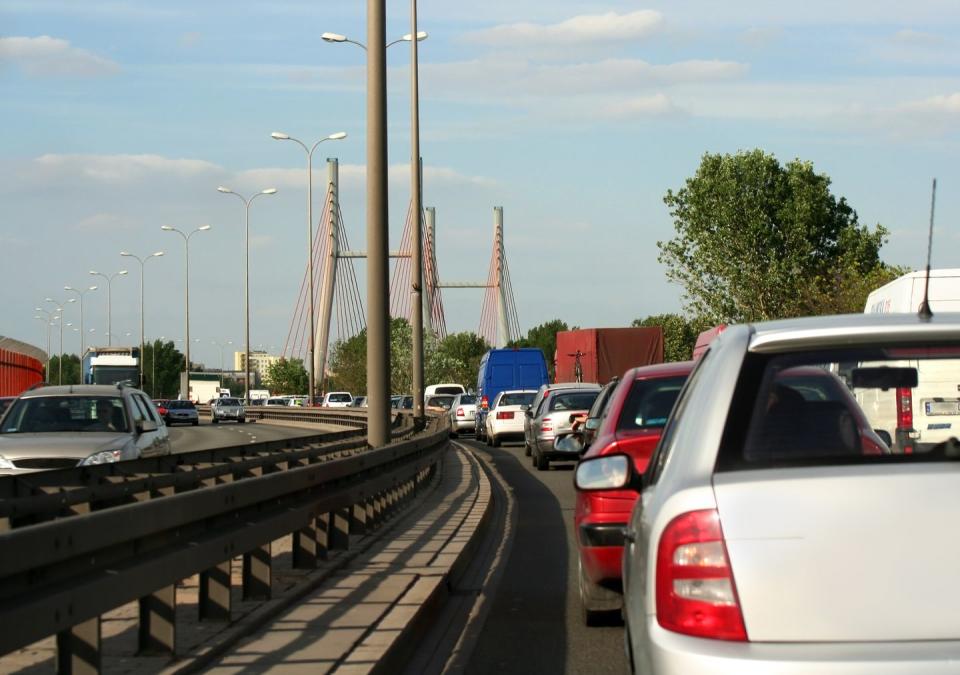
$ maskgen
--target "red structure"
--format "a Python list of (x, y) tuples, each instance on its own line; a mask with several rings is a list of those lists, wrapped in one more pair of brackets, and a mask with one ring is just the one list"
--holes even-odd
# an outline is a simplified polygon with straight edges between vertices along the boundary
[(47, 354), (40, 349), (14, 339), (0, 336), (0, 396), (14, 396), (18, 395), (31, 386), (44, 380), (44, 371)]

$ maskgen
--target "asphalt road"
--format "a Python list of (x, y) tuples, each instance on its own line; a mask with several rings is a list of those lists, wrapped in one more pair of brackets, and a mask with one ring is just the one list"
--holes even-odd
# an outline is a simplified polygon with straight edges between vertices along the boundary
[(581, 619), (577, 583), (577, 552), (573, 532), (573, 463), (552, 465), (549, 471), (538, 472), (523, 453), (522, 443), (490, 448), (471, 440), (466, 440), (484, 459), (494, 465), (512, 489), (518, 518), (512, 546), (506, 556), (504, 572), (485, 623), (469, 660), (468, 673), (626, 673), (628, 669), (623, 649), (623, 627), (615, 615), (609, 625), (587, 628)]
[(201, 417), (199, 426), (181, 425), (168, 426), (169, 433), (174, 453), (183, 453), (281, 439), (294, 438), (313, 435), (325, 432), (329, 428), (321, 424), (313, 428), (273, 425), (259, 421), (240, 424), (233, 422), (223, 422), (216, 425), (211, 424), (209, 418)]

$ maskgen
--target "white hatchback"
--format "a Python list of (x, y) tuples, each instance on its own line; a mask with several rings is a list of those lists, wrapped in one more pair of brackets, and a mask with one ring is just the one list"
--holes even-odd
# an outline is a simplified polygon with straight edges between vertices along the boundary
[(485, 429), (487, 444), (491, 446), (499, 446), (503, 440), (524, 440), (524, 414), (531, 404), (537, 394), (537, 390), (508, 390), (499, 393), (495, 398), (492, 406), (485, 420)]
[(328, 392), (324, 397), (321, 403), (321, 406), (326, 407), (351, 407), (353, 402), (353, 395), (349, 392)]

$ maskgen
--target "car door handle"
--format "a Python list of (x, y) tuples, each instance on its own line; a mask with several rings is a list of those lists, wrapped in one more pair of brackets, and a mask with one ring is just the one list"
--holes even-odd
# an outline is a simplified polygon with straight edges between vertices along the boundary
[(624, 540), (633, 543), (637, 541), (636, 532), (632, 529), (628, 528), (624, 528), (623, 533)]

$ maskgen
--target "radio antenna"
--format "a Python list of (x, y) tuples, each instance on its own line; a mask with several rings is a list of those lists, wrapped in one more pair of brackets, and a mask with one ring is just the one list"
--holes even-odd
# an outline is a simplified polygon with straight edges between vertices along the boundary
[(918, 312), (918, 316), (923, 320), (928, 321), (932, 318), (933, 314), (929, 304), (929, 286), (931, 267), (932, 237), (934, 224), (934, 220), (936, 189), (936, 178), (934, 178), (932, 185), (931, 207), (930, 214), (930, 221), (928, 239), (928, 252), (924, 293), (924, 297)]

